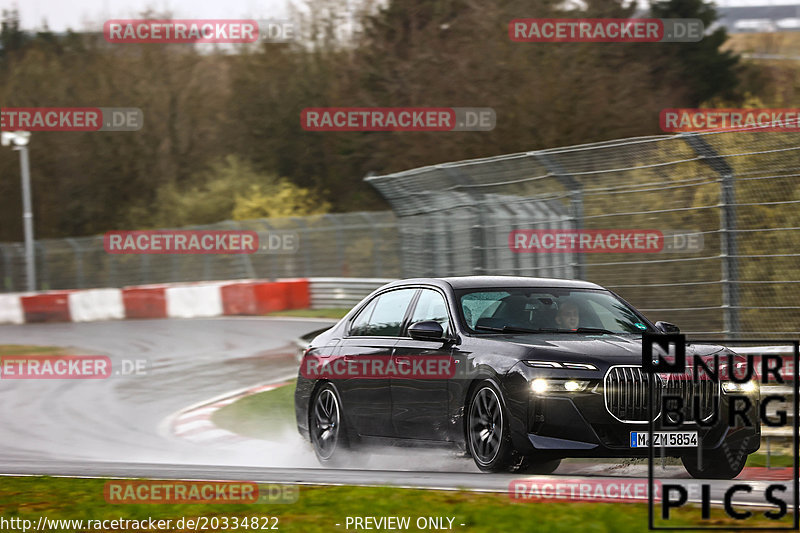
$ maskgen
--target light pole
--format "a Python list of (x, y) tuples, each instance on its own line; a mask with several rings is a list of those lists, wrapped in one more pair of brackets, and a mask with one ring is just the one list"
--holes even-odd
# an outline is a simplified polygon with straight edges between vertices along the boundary
[(27, 286), (28, 291), (36, 291), (36, 273), (34, 249), (33, 219), (28, 152), (27, 147), (30, 137), (30, 132), (22, 131), (15, 132), (2, 132), (0, 135), (3, 146), (15, 145), (12, 149), (20, 152), (21, 177), (23, 201), (23, 214)]

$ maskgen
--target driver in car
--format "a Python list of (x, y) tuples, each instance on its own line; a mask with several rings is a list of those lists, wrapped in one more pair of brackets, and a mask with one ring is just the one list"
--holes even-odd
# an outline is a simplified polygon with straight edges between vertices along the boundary
[(579, 327), (580, 319), (579, 309), (575, 302), (571, 301), (566, 301), (560, 305), (556, 316), (555, 321), (559, 328), (571, 330), (575, 330)]

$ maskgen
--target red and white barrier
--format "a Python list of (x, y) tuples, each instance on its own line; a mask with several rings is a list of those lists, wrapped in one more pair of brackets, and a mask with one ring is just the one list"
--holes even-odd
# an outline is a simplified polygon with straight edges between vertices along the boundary
[(121, 289), (99, 289), (52, 291), (38, 293), (0, 294), (0, 323), (18, 324), (36, 322), (72, 322), (120, 319), (155, 318), (186, 318), (243, 315), (261, 315), (269, 312), (310, 307), (310, 285), (308, 279), (288, 279), (279, 281), (253, 280), (169, 284), (128, 287)]
[(72, 320), (69, 306), (68, 291), (54, 291), (50, 292), (24, 295), (20, 297), (26, 323), (39, 322), (68, 322)]
[(0, 294), (0, 323), (5, 323), (20, 324), (25, 322), (25, 317), (20, 298), (18, 295), (10, 294)]
[(126, 318), (168, 318), (167, 310), (166, 289), (166, 285), (148, 285), (150, 286), (132, 287), (128, 287), (121, 290), (125, 315)]
[(209, 317), (221, 316), (223, 308), (222, 303), (221, 289), (222, 285), (197, 285), (170, 287), (166, 289), (167, 314), (169, 317), (182, 318)]
[(71, 292), (67, 295), (69, 310), (72, 321), (76, 322), (104, 320), (111, 319), (121, 319), (125, 318), (122, 296), (122, 292), (118, 289), (94, 289)]

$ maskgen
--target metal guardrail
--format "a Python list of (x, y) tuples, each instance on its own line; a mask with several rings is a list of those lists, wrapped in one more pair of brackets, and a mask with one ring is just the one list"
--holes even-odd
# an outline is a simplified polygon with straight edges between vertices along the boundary
[(326, 308), (351, 308), (376, 289), (394, 280), (382, 278), (310, 278), (311, 305), (313, 309)]

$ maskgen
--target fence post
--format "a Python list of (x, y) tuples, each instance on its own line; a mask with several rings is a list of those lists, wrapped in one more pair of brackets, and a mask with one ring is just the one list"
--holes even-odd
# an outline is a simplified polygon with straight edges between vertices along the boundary
[[(267, 255), (268, 273), (268, 278), (271, 282), (277, 279), (275, 272), (275, 259), (272, 255), (268, 249), (265, 251), (259, 250), (258, 254), (259, 253), (264, 253)], [(269, 232), (275, 229), (269, 224), (268, 219), (262, 218), (258, 220), (260, 224), (267, 229), (267, 241), (269, 238)], [(253, 277), (256, 277), (255, 272)]]
[(0, 244), (0, 253), (3, 259), (3, 269), (4, 277), (3, 282), (5, 291), (10, 292), (14, 290), (13, 275), (13, 267), (12, 262), (10, 258), (6, 249), (7, 245), (3, 244)]
[(298, 235), (303, 235), (300, 239), (299, 245), (302, 249), (304, 268), (304, 277), (308, 278), (311, 277), (311, 261), (309, 253), (308, 226), (304, 217), (291, 217), (291, 220), (298, 226)]
[[(244, 278), (253, 279), (256, 277), (250, 254), (246, 253), (239, 253), (239, 260), (241, 265), (244, 270)], [(242, 227), (241, 223), (236, 221), (229, 220), (221, 223), (237, 231), (241, 231)], [(237, 279), (242, 279), (241, 277), (237, 277)]]
[(365, 220), (368, 228), (371, 228), (372, 239), (373, 243), (372, 251), (373, 269), (373, 273), (374, 277), (378, 278), (382, 277), (382, 268), (381, 257), (379, 247), (379, 242), (380, 242), (378, 230), (370, 214), (366, 212), (359, 212), (358, 215)]
[(72, 238), (65, 238), (66, 242), (72, 247), (74, 253), (75, 263), (75, 275), (78, 288), (85, 288), (85, 280), (83, 266), (82, 250), (76, 239)]
[(47, 259), (46, 250), (46, 244), (42, 241), (34, 241), (34, 247), (36, 251), (34, 255), (34, 261), (36, 261), (36, 255), (40, 258), (41, 266), (38, 270), (42, 271), (38, 282), (38, 286), (36, 290), (46, 291), (51, 289), (50, 271)]
[(471, 237), (473, 252), (473, 275), (482, 275), (486, 273), (486, 256), (485, 229), (485, 221), (484, 212), (479, 203), (474, 207), (473, 212), (477, 210), (477, 224), (472, 226), (472, 239)]
[(344, 256), (344, 245), (341, 225), (336, 217), (329, 214), (324, 214), (321, 218), (331, 220), (334, 228), (337, 248), (337, 255), (340, 266), (340, 275), (343, 277), (348, 277), (348, 273)]
[[(583, 187), (581, 183), (570, 174), (556, 161), (544, 152), (533, 151), (528, 153), (541, 163), (549, 173), (554, 175), (559, 182), (570, 192), (570, 207), (572, 218), (574, 222), (574, 229), (578, 230), (582, 229), (584, 213), (583, 210)], [(572, 254), (574, 259), (573, 264), (575, 278), (583, 280), (586, 279), (587, 273), (583, 253), (580, 252)]]
[(720, 214), (722, 295), (723, 299), (723, 318), (724, 322), (723, 331), (727, 336), (735, 338), (739, 331), (738, 255), (736, 239), (736, 215), (734, 175), (733, 169), (727, 162), (702, 136), (692, 133), (684, 133), (680, 135), (701, 159), (705, 163), (721, 176), (720, 200), (721, 210)]
[(140, 267), (139, 284), (144, 285), (150, 283), (154, 283), (153, 276), (151, 273), (151, 265), (150, 254), (140, 254)]

